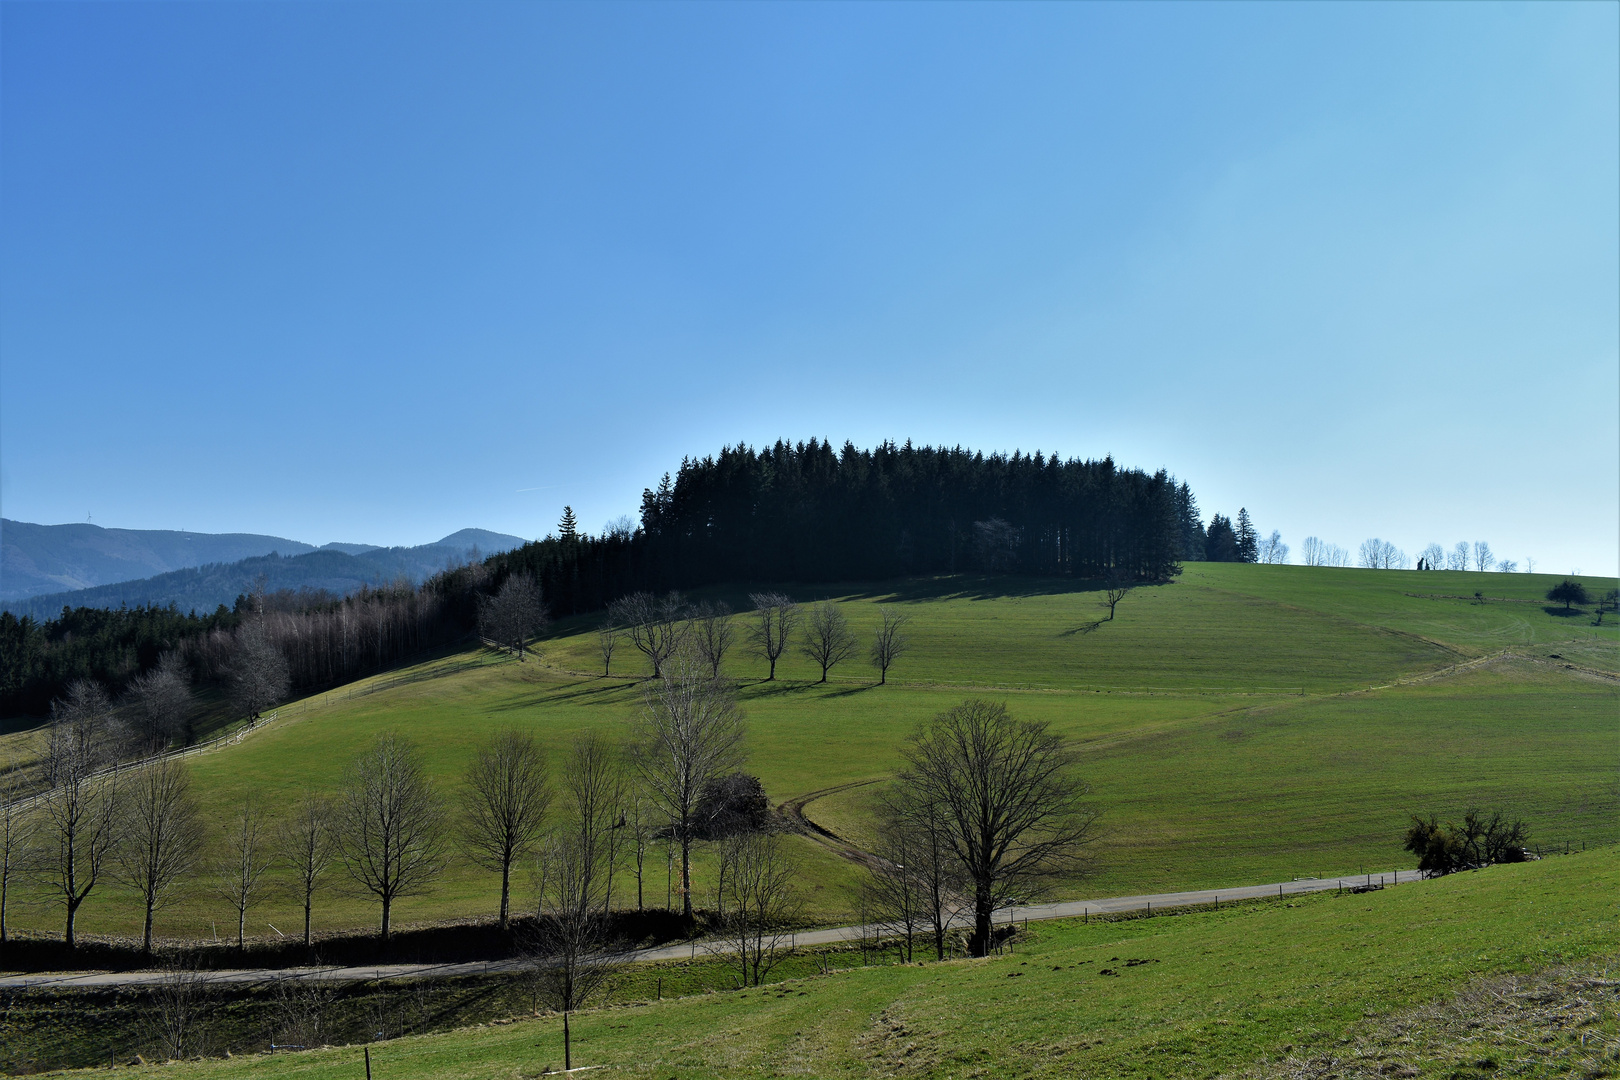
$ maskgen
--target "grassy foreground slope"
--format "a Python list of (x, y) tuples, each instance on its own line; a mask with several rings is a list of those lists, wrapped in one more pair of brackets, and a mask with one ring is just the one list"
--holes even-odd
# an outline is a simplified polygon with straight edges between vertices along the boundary
[[(574, 1018), (575, 1064), (611, 1065), (618, 1076), (695, 1078), (788, 1075), (1213, 1077), (1272, 1059), (1328, 1053), (1405, 1011), (1482, 977), (1616, 957), (1620, 856), (1611, 848), (1358, 895), (1334, 894), (1123, 923), (1075, 921), (1031, 926), (1029, 937), (1013, 953), (980, 961), (871, 967), (753, 989), (578, 1013)], [(372, 1067), (383, 1080), (469, 1080), (533, 1076), (561, 1064), (559, 1018), (421, 1037), (375, 1045)], [(255, 1080), (361, 1075), (358, 1048), (169, 1066), (164, 1075)], [(1614, 1013), (1573, 1018), (1548, 1044), (1510, 1048), (1514, 1075), (1556, 1075), (1587, 1053), (1582, 1048), (1620, 1045)], [(1389, 1045), (1386, 1059), (1369, 1064), (1369, 1073), (1428, 1076), (1421, 1049)]]
[[(807, 660), (793, 654), (767, 684), (760, 663), (739, 650), (728, 666), (749, 717), (750, 768), (778, 801), (838, 788), (806, 805), (809, 817), (858, 842), (867, 826), (863, 800), (897, 765), (900, 743), (916, 723), (972, 694), (1003, 699), (1016, 715), (1048, 720), (1078, 746), (1105, 828), (1095, 878), (1065, 888), (1072, 897), (1226, 885), (1406, 863), (1398, 839), (1408, 813), (1458, 814), (1468, 803), (1502, 804), (1530, 819), (1534, 838), (1548, 845), (1611, 840), (1616, 809), (1614, 720), (1620, 700), (1615, 626), (1549, 614), (1539, 599), (1555, 577), (1194, 564), (1174, 583), (1135, 590), (1108, 622), (1095, 594), (1064, 583), (949, 578), (835, 589), (855, 629), (867, 634), (884, 602), (911, 613), (913, 646), (882, 688), (854, 661), (821, 686)], [(347, 762), (382, 729), (403, 730), (427, 751), (433, 777), (452, 793), (475, 743), (501, 724), (527, 727), (560, 756), (572, 737), (589, 729), (624, 735), (640, 704), (640, 657), (623, 645), (610, 678), (601, 677), (589, 620), (561, 624), (534, 663), (474, 652), (429, 661), (295, 706), (240, 745), (192, 760), (211, 820), (222, 821), (249, 795), (278, 808), (307, 788), (335, 791)], [(432, 893), (400, 903), (395, 918), (403, 922), (485, 915), (495, 907), (494, 877), (456, 863)], [(806, 840), (801, 847), (813, 915), (843, 919), (850, 865)], [(229, 909), (202, 883), (159, 919), (160, 934), (207, 937)], [(129, 933), (138, 926), (128, 898), (99, 889), (80, 916), (85, 932)], [(317, 906), (318, 925), (332, 929), (369, 925), (375, 908), (355, 898), (329, 895)], [(253, 913), (257, 932), (298, 923), (291, 899), (276, 895)], [(648, 904), (665, 902), (665, 866), (658, 850), (645, 883)], [(13, 916), (22, 925), (54, 930), (55, 913), (25, 907)], [(631, 899), (635, 880), (625, 872), (620, 895)]]

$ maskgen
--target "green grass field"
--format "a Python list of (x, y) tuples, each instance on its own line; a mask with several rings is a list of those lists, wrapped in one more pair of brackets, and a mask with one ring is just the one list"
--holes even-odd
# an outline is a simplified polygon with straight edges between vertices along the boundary
[[(1078, 746), (1104, 829), (1093, 878), (1065, 885), (1067, 896), (1106, 895), (1252, 882), (1410, 864), (1398, 846), (1409, 813), (1459, 814), (1468, 804), (1501, 805), (1529, 820), (1533, 840), (1548, 846), (1612, 841), (1620, 795), (1616, 788), (1620, 653), (1615, 624), (1550, 614), (1541, 599), (1554, 576), (1191, 564), (1174, 583), (1132, 591), (1110, 623), (1097, 595), (1060, 583), (950, 578), (823, 590), (840, 598), (856, 630), (867, 634), (884, 602), (911, 613), (913, 647), (881, 688), (866, 665), (852, 662), (818, 686), (808, 661), (794, 654), (766, 684), (761, 663), (740, 653), (728, 666), (748, 715), (750, 768), (778, 800), (890, 776), (904, 737), (920, 721), (970, 695), (1005, 700), (1016, 715), (1047, 720)], [(333, 790), (351, 758), (384, 728), (406, 732), (426, 751), (433, 776), (450, 795), (475, 743), (502, 724), (529, 728), (557, 755), (583, 730), (623, 735), (640, 705), (640, 656), (623, 646), (611, 678), (600, 677), (589, 620), (559, 623), (536, 663), (476, 651), (438, 658), (284, 708), (280, 719), (234, 747), (193, 759), (194, 777), (214, 821), (251, 795), (277, 809), (306, 789)], [(400, 903), (396, 923), (425, 922), (493, 913), (495, 878), (456, 862), (432, 892)], [(800, 845), (811, 913), (823, 922), (845, 919), (852, 866), (807, 840)], [(160, 935), (193, 939), (234, 924), (204, 875), (159, 920)], [(860, 842), (871, 785), (832, 792), (806, 806), (811, 819)], [(100, 888), (81, 914), (80, 932), (128, 934), (139, 928), (136, 905), (113, 890)], [(317, 905), (317, 925), (332, 931), (373, 924), (375, 908), (356, 897), (328, 893)], [(292, 900), (277, 893), (251, 914), (257, 934), (300, 925)], [(13, 924), (42, 931), (59, 930), (58, 915), (23, 900)], [(667, 877), (659, 851), (645, 881), (648, 904), (663, 904)], [(634, 878), (621, 872), (620, 897), (633, 897)], [(697, 887), (705, 890), (707, 864), (700, 858)]]
[[(1385, 1049), (1365, 1075), (1602, 1075), (1602, 1057), (1620, 1045), (1616, 1011), (1572, 1011), (1542, 1043), (1503, 1046), (1490, 1058), (1492, 1032), (1472, 1032), (1473, 1046), (1450, 1040), (1436, 1049), (1381, 1035), (1412, 1010), (1480, 979), (1574, 964), (1603, 970), (1616, 960), (1620, 853), (1607, 849), (1355, 895), (1330, 893), (1163, 918), (1036, 924), (1011, 954), (975, 961), (857, 968), (735, 991), (590, 1010), (574, 1017), (575, 1065), (611, 1065), (616, 1076), (693, 1078), (768, 1075), (1213, 1077), (1282, 1059), (1325, 1055), (1369, 1040)], [(535, 1076), (561, 1066), (560, 1019), (549, 1017), (376, 1044), (371, 1059), (377, 1080), (478, 1080)], [(163, 1076), (265, 1080), (363, 1075), (362, 1051), (355, 1047), (166, 1066)]]

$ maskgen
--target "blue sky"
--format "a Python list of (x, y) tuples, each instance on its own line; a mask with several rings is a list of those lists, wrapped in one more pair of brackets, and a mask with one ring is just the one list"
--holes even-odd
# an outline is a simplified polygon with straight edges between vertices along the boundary
[(1188, 479), (1207, 514), (1247, 506), (1260, 528), (1354, 546), (1374, 535), (1406, 547), (1479, 539), (1544, 571), (1616, 572), (1620, 518), (1620, 5), (978, 5), (6, 4), (0, 11), (0, 493), (7, 518), (278, 534), (312, 542), (420, 543), (468, 525), (539, 536), (570, 502), (589, 528), (636, 510), (643, 485), (722, 444), (815, 436), (870, 445), (885, 438), (1102, 456)]

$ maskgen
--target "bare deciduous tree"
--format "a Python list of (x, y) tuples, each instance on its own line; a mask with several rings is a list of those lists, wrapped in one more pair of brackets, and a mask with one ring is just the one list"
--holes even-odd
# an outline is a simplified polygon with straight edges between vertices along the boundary
[(1483, 541), (1475, 541), (1472, 546), (1473, 561), (1475, 570), (1482, 572), (1490, 570), (1495, 563), (1496, 559), (1488, 543)]
[(331, 799), (307, 792), (277, 829), (275, 848), (278, 855), (291, 869), (303, 904), (304, 920), (304, 944), (307, 949), (312, 945), (311, 929), (313, 896), (337, 855), (337, 839), (334, 820), (335, 806)]
[(509, 925), (511, 869), (518, 860), (527, 856), (539, 841), (551, 796), (543, 755), (530, 735), (510, 729), (497, 732), (477, 748), (466, 770), (462, 798), (465, 818), (463, 837), (469, 856), (481, 867), (501, 874), (499, 925), (505, 931)]
[(661, 816), (656, 814), (650, 802), (644, 795), (637, 793), (627, 798), (627, 822), (632, 856), (634, 863), (637, 888), (637, 912), (644, 910), (644, 878), (646, 859), (655, 838)]
[(563, 794), (570, 820), (563, 828), (577, 835), (576, 849), (580, 857), (589, 856), (589, 861), (580, 865), (579, 872), (587, 877), (584, 886), (600, 897), (605, 912), (611, 908), (612, 881), (621, 844), (619, 832), (625, 827), (623, 803), (624, 789), (620, 753), (599, 734), (589, 733), (575, 739), (563, 781)]
[(678, 657), (665, 676), (647, 689), (632, 750), (633, 760), (649, 794), (668, 818), (680, 853), (680, 875), (683, 912), (688, 921), (692, 918), (691, 875), (691, 847), (697, 807), (707, 785), (742, 764), (743, 717), (729, 688), (704, 674), (692, 661)]
[(945, 937), (960, 911), (963, 886), (960, 868), (953, 856), (939, 807), (917, 802), (918, 792), (902, 788), (890, 790), (880, 802), (878, 842), (874, 851), (880, 866), (874, 870), (871, 897), (878, 912), (894, 912), (902, 899), (915, 910), (910, 918), (922, 917), (930, 931), (937, 960), (946, 959)]
[(681, 623), (683, 603), (679, 593), (672, 592), (663, 598), (658, 598), (647, 592), (638, 592), (624, 597), (609, 606), (610, 618), (625, 628), (633, 646), (647, 658), (652, 668), (652, 678), (661, 678), (664, 666), (680, 645), (684, 629)]
[(840, 607), (834, 601), (826, 600), (810, 606), (805, 622), (805, 642), (801, 649), (806, 656), (819, 665), (821, 672), (820, 682), (826, 683), (829, 669), (855, 654), (859, 644)]
[(858, 883), (858, 908), (862, 923), (873, 928), (878, 939), (885, 933), (896, 936), (903, 962), (912, 962), (916, 936), (928, 929), (929, 909), (926, 886), (915, 857), (910, 831), (902, 828), (886, 828), (890, 823), (886, 821), (880, 826), (881, 832), (872, 852), (874, 862), (868, 865), (866, 876)]
[(218, 866), (218, 894), (231, 904), (238, 916), (238, 951), (245, 951), (245, 929), (247, 912), (260, 898), (262, 878), (271, 865), (266, 848), (266, 828), (263, 811), (255, 801), (244, 802), (235, 818), (226, 826), (226, 854)]
[(385, 949), (390, 937), (392, 905), (396, 900), (427, 888), (444, 868), (443, 810), (439, 797), (424, 772), (419, 753), (409, 740), (393, 732), (383, 732), (350, 768), (337, 806), (338, 848), (347, 873), (360, 888), (372, 894), (381, 903), (381, 936)]
[(622, 631), (610, 610), (609, 614), (599, 625), (597, 631), (597, 642), (599, 654), (604, 662), (604, 677), (610, 676), (611, 661), (622, 637)]
[(910, 616), (892, 607), (884, 606), (879, 608), (881, 621), (870, 652), (871, 662), (880, 670), (880, 684), (886, 684), (886, 674), (898, 657), (908, 650), (910, 645), (909, 637), (904, 633), (904, 627), (910, 620)]
[(183, 956), (174, 959), (165, 965), (162, 975), (149, 991), (152, 1008), (151, 1025), (162, 1059), (178, 1060), (202, 1052), (201, 1027), (208, 1005), (208, 984), (206, 975), (199, 970), (193, 957)]
[(1108, 608), (1109, 613), (1108, 620), (1113, 621), (1117, 605), (1133, 588), (1134, 583), (1128, 579), (1116, 574), (1111, 574), (1105, 584), (1105, 591), (1103, 604)]
[(721, 842), (716, 903), (721, 913), (721, 939), (737, 962), (741, 986), (759, 985), (787, 950), (789, 936), (784, 932), (794, 924), (801, 914), (794, 883), (798, 870), (780, 835), (766, 832), (743, 832), (729, 837)]
[(768, 681), (774, 680), (777, 661), (784, 654), (799, 616), (799, 608), (789, 597), (780, 593), (757, 593), (749, 595), (754, 607), (754, 615), (747, 632), (747, 637), (753, 651), (769, 662)]
[(1447, 559), (1447, 569), (1457, 571), (1468, 571), (1470, 564), (1470, 549), (1467, 542), (1458, 542), (1448, 554)]
[(1424, 549), (1420, 557), (1423, 568), (1430, 570), (1444, 569), (1446, 556), (1444, 548), (1437, 543), (1430, 543)]
[(549, 618), (539, 587), (530, 574), (515, 573), (508, 577), (495, 594), (480, 598), (478, 614), (479, 632), (482, 636), (513, 650), (520, 662), (525, 658), (528, 639), (543, 630)]
[(1358, 563), (1362, 568), (1383, 569), (1406, 569), (1410, 563), (1407, 555), (1393, 543), (1376, 538), (1362, 542), (1358, 555)]
[(244, 622), (237, 632), (227, 673), (227, 691), (232, 705), (252, 722), (257, 722), (264, 710), (286, 699), (291, 687), (288, 660), (270, 636), (262, 618)]
[(0, 773), (0, 947), (8, 941), (7, 913), (11, 890), (15, 882), (27, 876), (38, 818), (25, 801), (25, 790), (15, 769), (8, 760), (6, 769)]
[(1274, 529), (1268, 537), (1258, 542), (1257, 561), (1263, 564), (1277, 565), (1288, 563), (1289, 546), (1282, 541), (1280, 531)]
[(709, 666), (711, 677), (719, 678), (723, 660), (733, 643), (735, 630), (730, 618), (732, 613), (730, 607), (723, 602), (710, 603), (704, 602), (693, 612), (687, 634), (697, 655)]
[(44, 772), (51, 789), (40, 805), (40, 826), (43, 851), (35, 869), (38, 881), (52, 902), (62, 905), (66, 914), (64, 940), (69, 949), (75, 945), (76, 913), (101, 879), (118, 838), (120, 789), (116, 777), (97, 778), (96, 773), (105, 760), (107, 742), (105, 735), (111, 704), (101, 687), (81, 679), (70, 686), (65, 699), (53, 703), (53, 717), (47, 740)]
[(590, 841), (585, 830), (566, 826), (549, 844), (545, 853), (546, 881), (541, 900), (541, 914), (527, 956), (527, 975), (536, 1000), (564, 1014), (565, 1070), (572, 1068), (568, 1015), (603, 990), (624, 959), (612, 938), (609, 918), (602, 905), (606, 886), (600, 869), (601, 852), (588, 850)]
[(143, 954), (151, 955), (154, 913), (173, 901), (172, 889), (194, 865), (202, 848), (204, 832), (200, 808), (191, 790), (189, 773), (183, 762), (173, 759), (157, 761), (140, 769), (127, 785), (124, 800), (122, 834), (112, 861), (112, 877), (141, 896), (144, 907)]
[(157, 666), (132, 680), (125, 695), (135, 721), (134, 726), (139, 749), (145, 753), (155, 752), (167, 746), (174, 736), (185, 730), (192, 702), (191, 678), (190, 671), (178, 653), (170, 651), (162, 656)]
[(1012, 898), (1026, 899), (1054, 874), (1078, 872), (1085, 847), (1093, 839), (1095, 814), (1081, 803), (1088, 787), (1073, 773), (1074, 757), (1044, 723), (1014, 720), (1000, 704), (971, 699), (934, 717), (912, 735), (903, 751), (906, 764), (897, 781), (902, 798), (916, 805), (937, 807), (945, 840), (973, 892), (974, 933), (971, 945), (975, 955), (987, 955), (994, 910)]

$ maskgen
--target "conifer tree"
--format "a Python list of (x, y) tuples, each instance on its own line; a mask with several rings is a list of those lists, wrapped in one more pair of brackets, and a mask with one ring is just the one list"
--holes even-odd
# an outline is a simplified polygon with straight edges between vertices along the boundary
[(1236, 528), (1237, 561), (1249, 563), (1257, 562), (1259, 552), (1258, 535), (1245, 508), (1241, 508), (1237, 519)]

